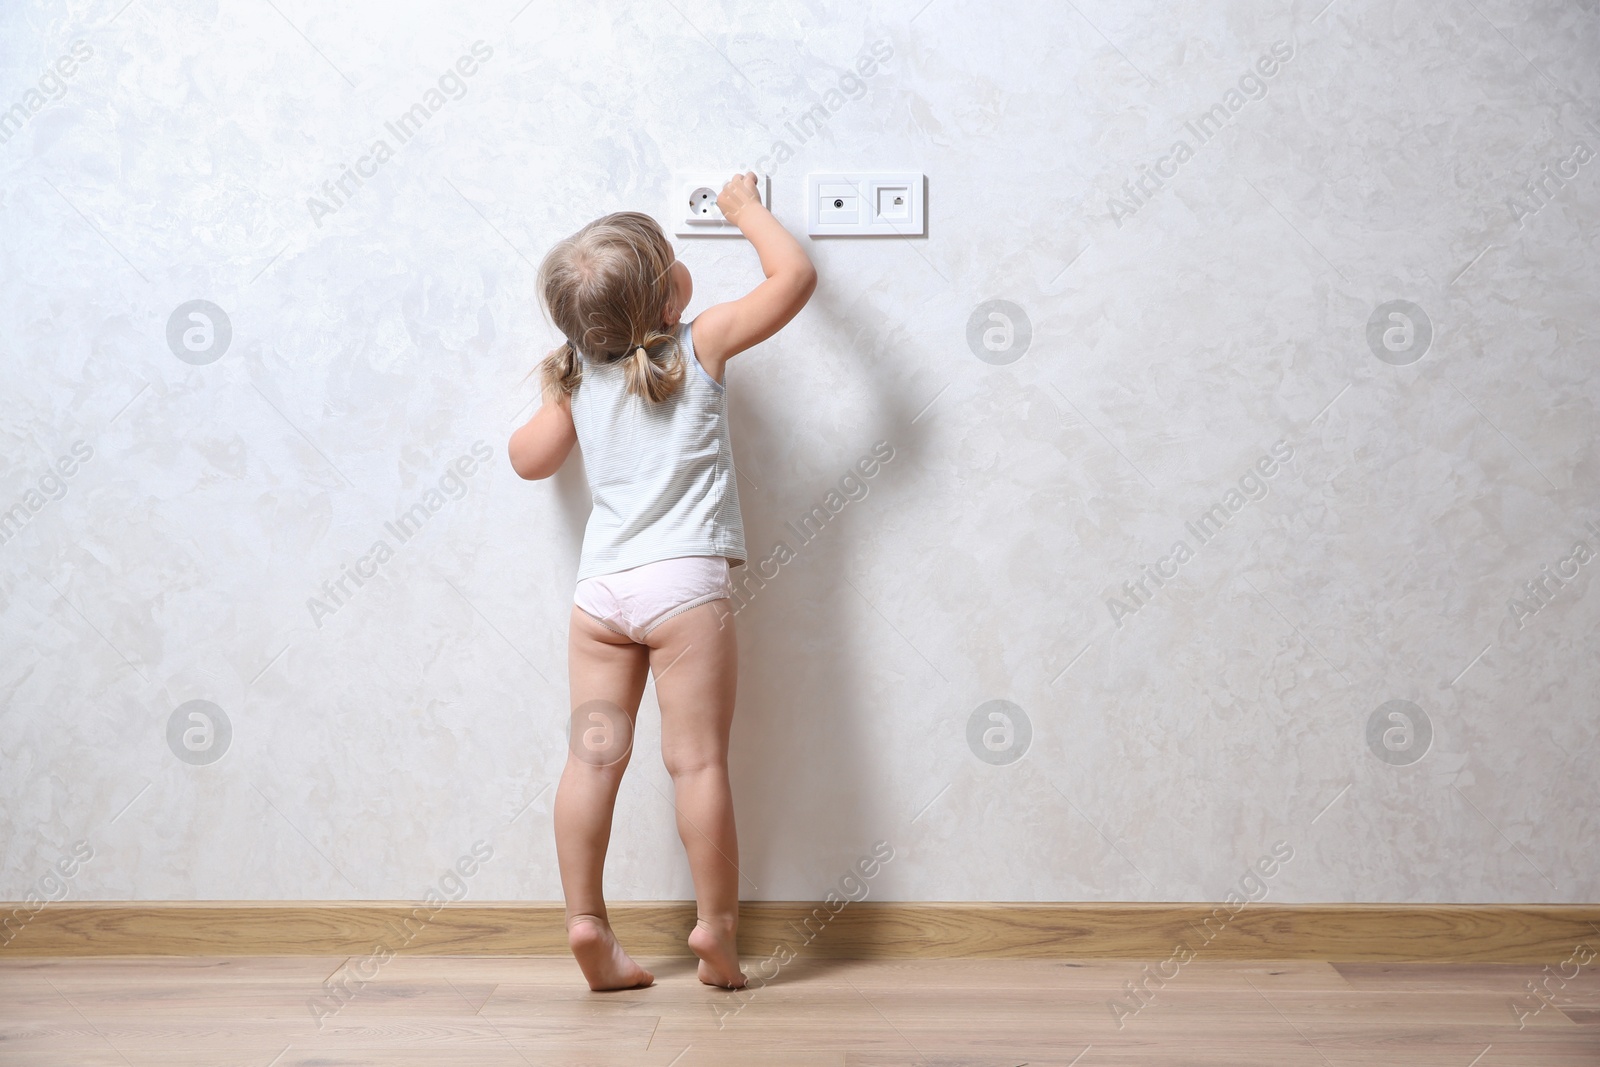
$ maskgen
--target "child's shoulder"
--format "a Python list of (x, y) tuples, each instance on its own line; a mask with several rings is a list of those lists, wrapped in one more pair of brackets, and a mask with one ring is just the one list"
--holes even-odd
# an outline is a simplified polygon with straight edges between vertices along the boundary
[(694, 340), (694, 323), (699, 319), (698, 315), (696, 319), (680, 323), (680, 334), (686, 343), (686, 357), (692, 360), (711, 383), (719, 390), (725, 386), (723, 362), (707, 358), (703, 349), (696, 346)]

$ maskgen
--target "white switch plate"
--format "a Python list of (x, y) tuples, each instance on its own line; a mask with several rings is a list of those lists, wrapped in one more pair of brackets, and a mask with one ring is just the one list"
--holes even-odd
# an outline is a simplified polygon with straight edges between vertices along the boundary
[(812, 173), (807, 177), (807, 232), (813, 236), (860, 236), (867, 235), (922, 236), (927, 232), (923, 174), (908, 172), (877, 172), (873, 173)]
[[(676, 172), (671, 181), (672, 197), (668, 217), (677, 236), (739, 236), (741, 232), (736, 225), (725, 218), (716, 203), (717, 196), (736, 171), (730, 170), (714, 174), (703, 172)], [(770, 177), (757, 174), (757, 193), (763, 205), (771, 209)]]

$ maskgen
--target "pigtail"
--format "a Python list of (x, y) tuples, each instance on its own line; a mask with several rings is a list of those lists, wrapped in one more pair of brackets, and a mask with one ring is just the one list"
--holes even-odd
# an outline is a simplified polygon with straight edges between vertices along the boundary
[(541, 392), (545, 401), (571, 396), (581, 380), (582, 373), (581, 360), (573, 344), (568, 340), (548, 354), (540, 364)]
[(685, 371), (684, 356), (676, 335), (659, 331), (648, 335), (629, 355), (625, 371), (627, 390), (633, 395), (643, 397), (653, 402), (661, 402), (674, 394), (682, 383)]

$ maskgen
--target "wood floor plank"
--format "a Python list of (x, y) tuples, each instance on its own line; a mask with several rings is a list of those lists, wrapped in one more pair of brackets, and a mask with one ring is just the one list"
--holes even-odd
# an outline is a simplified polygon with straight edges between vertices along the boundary
[[(1422, 963), (1341, 963), (1331, 965), (1352, 987), (1378, 989), (1402, 989), (1419, 985), (1437, 988), (1465, 989), (1478, 988), (1488, 985), (1494, 988), (1521, 988), (1525, 981), (1537, 981), (1548, 973), (1545, 967), (1534, 965), (1494, 963), (1454, 964)], [(1570, 966), (1565, 972), (1573, 977), (1562, 979), (1567, 989), (1600, 992), (1600, 969), (1592, 966), (1574, 971)]]
[(712, 989), (696, 981), (692, 962), (675, 957), (641, 960), (658, 974), (655, 987), (597, 995), (588, 991), (570, 959), (511, 957), (394, 958), (319, 1028), (305, 1004), (345, 958), (118, 958), (0, 960), (0, 1064), (147, 1067), (352, 1067), (372, 1064), (441, 1067), (560, 1064), (564, 1067), (880, 1067), (910, 1065), (1070, 1067), (1193, 1067), (1304, 1064), (1326, 1067), (1571, 1067), (1600, 1063), (1600, 1010), (1583, 1007), (1596, 985), (1587, 973), (1570, 983), (1575, 1003), (1519, 1019), (1508, 1005), (1538, 967), (1495, 964), (1423, 965), (1192, 961), (1119, 1026), (1107, 1004), (1145, 970), (1143, 960), (793, 960), (768, 984), (741, 993)]
[[(1357, 1019), (1377, 1033), (1423, 1025), (1518, 1028), (1504, 998), (1496, 995), (1415, 992), (1400, 994), (1275, 991), (1267, 999), (1241, 994), (1200, 991), (1168, 992), (1132, 1015), (1114, 1015), (1104, 998), (1067, 1000), (1039, 991), (981, 989), (960, 997), (961, 1013), (951, 1013), (949, 1000), (928, 1001), (915, 990), (865, 990), (863, 996), (895, 1027), (960, 1030), (973, 1016), (990, 1020), (996, 1029), (1041, 1029), (1052, 1025), (1115, 1040), (1116, 1036), (1180, 1030), (1221, 1035), (1238, 1025), (1269, 1027), (1276, 1019), (1301, 1027)], [(1569, 1032), (1576, 1024), (1554, 1010), (1528, 1020), (1527, 1027)]]

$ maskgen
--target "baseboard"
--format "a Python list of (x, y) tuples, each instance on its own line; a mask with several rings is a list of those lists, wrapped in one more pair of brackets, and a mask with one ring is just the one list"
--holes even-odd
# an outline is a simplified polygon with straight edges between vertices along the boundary
[[(740, 947), (746, 957), (769, 957), (787, 951), (820, 958), (1166, 959), (1187, 949), (1198, 959), (1545, 963), (1566, 958), (1581, 940), (1600, 944), (1600, 905), (1246, 904), (1236, 912), (1227, 906), (1190, 903), (916, 903), (835, 901), (834, 908), (809, 902), (752, 902), (741, 907)], [(450, 903), (438, 908), (391, 902), (59, 902), (31, 911), (24, 905), (0, 904), (0, 957), (350, 955), (564, 956), (567, 951), (560, 903)], [(617, 903), (609, 907), (613, 928), (635, 956), (681, 956), (695, 916), (693, 902)]]

